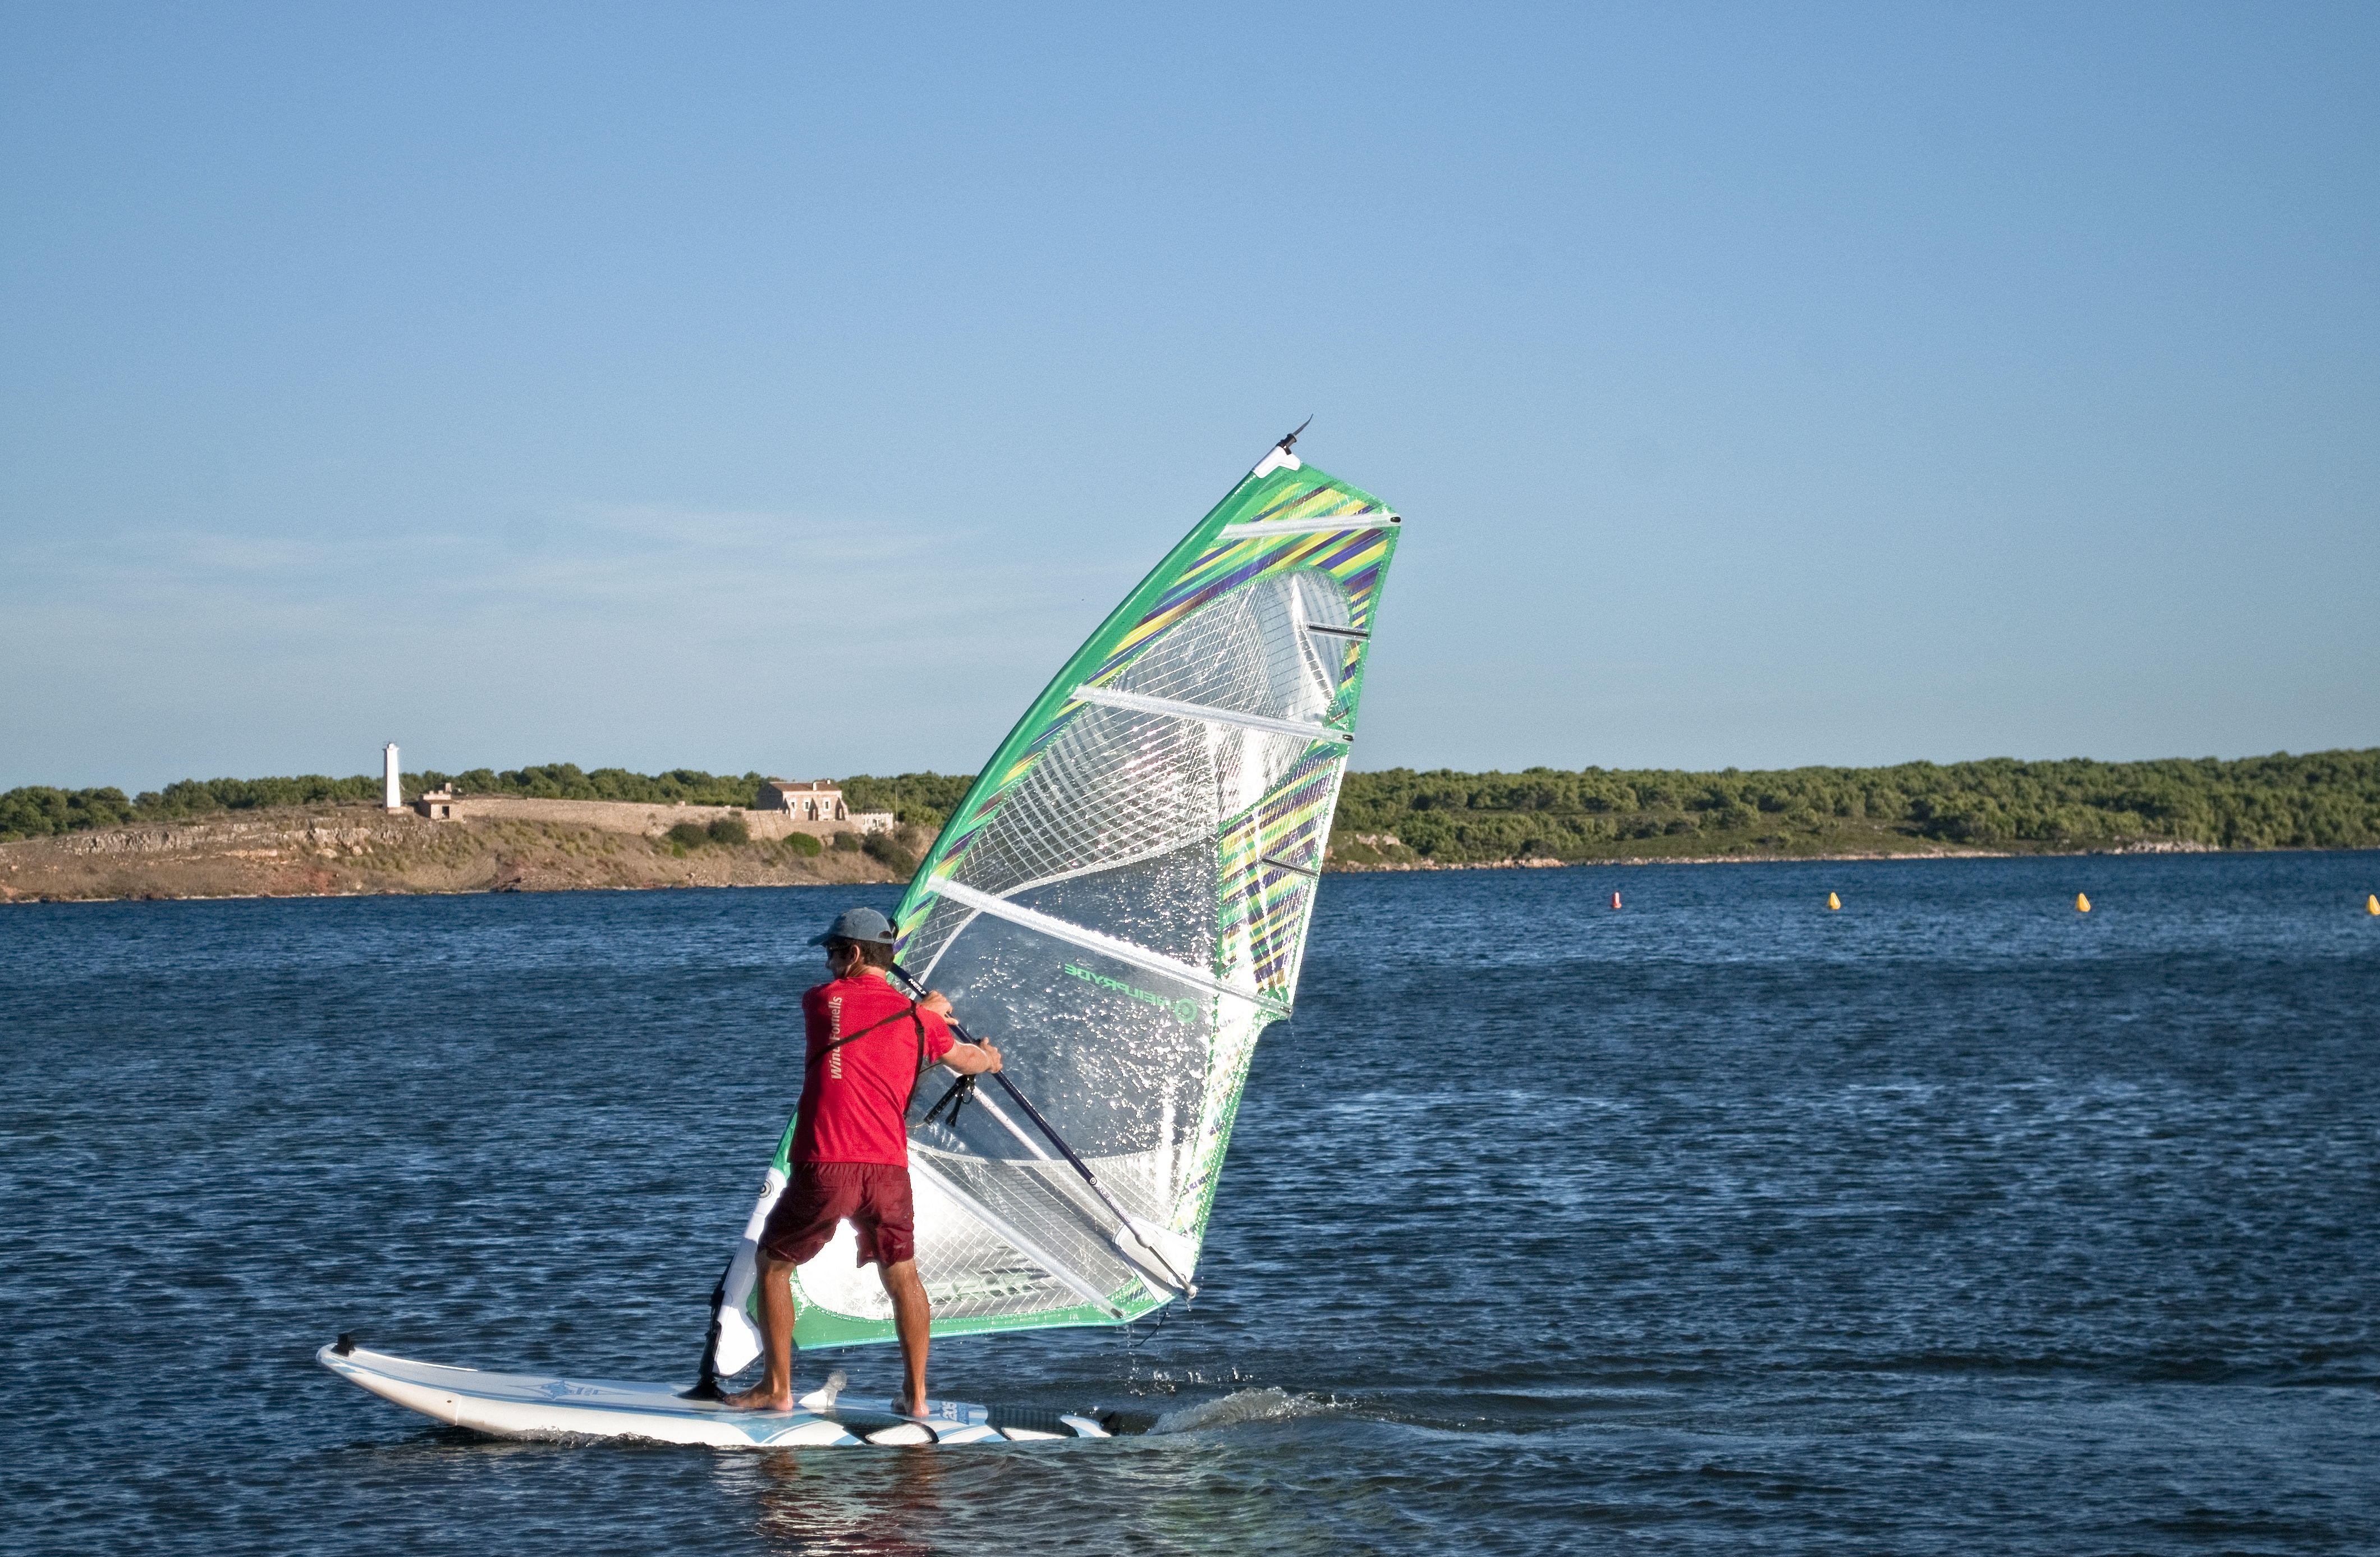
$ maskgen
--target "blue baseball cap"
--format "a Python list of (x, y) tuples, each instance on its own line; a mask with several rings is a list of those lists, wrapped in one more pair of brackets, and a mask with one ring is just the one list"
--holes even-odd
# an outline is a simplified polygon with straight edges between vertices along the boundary
[(813, 938), (808, 944), (824, 945), (837, 940), (891, 945), (896, 939), (892, 923), (878, 910), (862, 906), (845, 910), (824, 933)]

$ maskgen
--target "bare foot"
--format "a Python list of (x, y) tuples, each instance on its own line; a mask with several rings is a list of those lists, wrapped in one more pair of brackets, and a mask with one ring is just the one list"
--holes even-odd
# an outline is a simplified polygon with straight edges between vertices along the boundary
[(889, 1408), (892, 1414), (904, 1417), (916, 1417), (924, 1413), (913, 1408), (910, 1401), (905, 1396), (896, 1395), (890, 1400)]
[(791, 1411), (793, 1403), (790, 1386), (783, 1394), (772, 1394), (761, 1386), (724, 1395), (720, 1403), (727, 1409), (755, 1411)]

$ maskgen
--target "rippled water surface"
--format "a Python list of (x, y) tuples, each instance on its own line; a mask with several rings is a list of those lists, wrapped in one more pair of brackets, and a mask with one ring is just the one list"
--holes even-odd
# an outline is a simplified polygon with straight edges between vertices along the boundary
[[(2368, 1552), (2380, 1548), (2380, 919), (2362, 913), (2380, 854), (1653, 868), (1336, 877), (1327, 882), (1296, 1021), (1261, 1047), (1221, 1186), (1196, 1308), (1162, 1325), (941, 1343), (935, 1391), (1059, 1406), (1153, 1405), (1166, 1429), (1138, 1440), (989, 1449), (755, 1452), (492, 1442), (437, 1426), (337, 1381), (310, 1359), (334, 1332), (435, 1361), (630, 1378), (690, 1378), (710, 1283), (798, 1084), (798, 991), (817, 976), (802, 939), (864, 889), (22, 906), (0, 910), (0, 1286), (2, 1550), (29, 1551), (1179, 1552), (1493, 1551)], [(889, 1387), (893, 1353), (843, 1355), (860, 1386)]]

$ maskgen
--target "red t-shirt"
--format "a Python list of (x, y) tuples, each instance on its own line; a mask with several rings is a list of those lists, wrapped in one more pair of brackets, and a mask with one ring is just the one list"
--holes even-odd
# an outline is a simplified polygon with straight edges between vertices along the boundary
[[(858, 1162), (906, 1167), (905, 1108), (918, 1070), (919, 1024), (923, 1026), (926, 1062), (939, 1061), (956, 1041), (940, 1016), (919, 1009), (914, 1024), (907, 1013), (911, 1003), (881, 979), (864, 974), (815, 986), (802, 997), (807, 1032), (806, 1069), (791, 1156), (795, 1162)], [(862, 1035), (830, 1049), (836, 1040), (856, 1032)]]

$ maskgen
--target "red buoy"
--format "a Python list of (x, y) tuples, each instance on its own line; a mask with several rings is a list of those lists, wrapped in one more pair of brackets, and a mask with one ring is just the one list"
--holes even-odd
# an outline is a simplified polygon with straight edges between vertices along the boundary
[(1616, 890), (1611, 895), (1611, 909), (1616, 910), (1621, 909), (1621, 895)]

